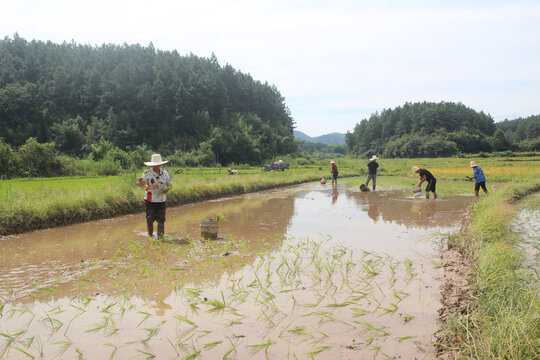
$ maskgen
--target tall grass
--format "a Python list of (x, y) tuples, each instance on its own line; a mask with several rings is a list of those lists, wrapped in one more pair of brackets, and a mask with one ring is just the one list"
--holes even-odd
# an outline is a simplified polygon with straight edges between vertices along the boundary
[(540, 180), (525, 183), (508, 185), (504, 189), (481, 200), (474, 208), (470, 225), (457, 237), (452, 238), (451, 246), (457, 246), (465, 254), (469, 254), (474, 261), (475, 267), (471, 280), (471, 294), (467, 314), (454, 314), (449, 317), (441, 332), (444, 346), (450, 351), (454, 352), (456, 358), (469, 359), (536, 359), (540, 353), (540, 304), (538, 296), (540, 289), (540, 281), (529, 272), (523, 270), (522, 264), (523, 256), (515, 245), (519, 239), (509, 231), (509, 226), (515, 212), (513, 202), (529, 193), (540, 190)]

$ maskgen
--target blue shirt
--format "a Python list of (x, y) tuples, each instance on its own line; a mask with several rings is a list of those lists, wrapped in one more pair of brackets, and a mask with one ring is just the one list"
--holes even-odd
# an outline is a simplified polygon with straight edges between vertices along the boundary
[(475, 182), (478, 183), (486, 181), (483, 171), (480, 167), (476, 166), (477, 167), (474, 167), (473, 179), (475, 179)]

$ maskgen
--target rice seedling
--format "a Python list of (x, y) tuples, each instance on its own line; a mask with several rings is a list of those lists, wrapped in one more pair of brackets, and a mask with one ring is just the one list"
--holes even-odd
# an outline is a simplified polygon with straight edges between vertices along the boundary
[(276, 344), (276, 342), (270, 339), (267, 339), (267, 341), (263, 343), (251, 345), (247, 345), (252, 349), (252, 354), (254, 354), (263, 349), (264, 349), (265, 353), (268, 353), (268, 350), (271, 345)]
[(60, 357), (74, 344), (70, 341), (57, 341), (53, 342), (54, 345), (58, 345), (60, 347), (55, 354), (56, 357)]
[(229, 359), (229, 357), (233, 352), (236, 353), (238, 347), (241, 343), (242, 342), (240, 338), (234, 336), (232, 340), (230, 337), (226, 337), (226, 339), (230, 342), (231, 346), (231, 348), (223, 355), (222, 359)]
[(16, 350), (23, 354), (24, 355), (28, 358), (33, 359), (36, 357), (32, 355), (19, 347), (15, 347), (14, 350)]
[(386, 330), (385, 331), (386, 326), (380, 325), (382, 326), (377, 326), (369, 322), (365, 321), (352, 320), (354, 324), (355, 323), (359, 325), (366, 331), (371, 331), (379, 333), (380, 334), (387, 335), (391, 334)]
[(188, 324), (189, 325), (193, 327), (198, 327), (198, 325), (192, 321), (183, 316), (179, 315), (175, 315), (172, 317), (176, 319), (180, 322), (183, 322)]
[(145, 356), (145, 359), (150, 360), (156, 358), (156, 356), (154, 354), (137, 349), (136, 351), (141, 354)]
[(400, 341), (398, 342), (400, 342), (414, 338), (418, 337), (416, 336), (400, 336), (402, 337), (397, 337), (393, 339)]
[(315, 356), (321, 354), (322, 352), (330, 350), (332, 348), (329, 346), (322, 346), (317, 348), (316, 348), (312, 351), (311, 351), (307, 354), (313, 359), (315, 359)]
[(52, 318), (46, 311), (45, 313), (45, 317), (40, 320), (42, 323), (46, 324), (49, 329), (50, 329), (52, 333), (56, 332), (59, 329), (64, 325), (61, 321), (55, 318)]
[(413, 315), (409, 314), (399, 313), (399, 315), (402, 319), (403, 317), (404, 322), (406, 323), (414, 319), (416, 317)]

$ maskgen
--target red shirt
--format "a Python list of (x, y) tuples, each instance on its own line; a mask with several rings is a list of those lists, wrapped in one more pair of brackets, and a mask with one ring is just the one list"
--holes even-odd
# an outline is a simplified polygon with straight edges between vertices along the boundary
[(337, 168), (336, 164), (331, 164), (332, 170), (331, 172), (333, 173), (337, 173), (338, 172), (338, 168)]

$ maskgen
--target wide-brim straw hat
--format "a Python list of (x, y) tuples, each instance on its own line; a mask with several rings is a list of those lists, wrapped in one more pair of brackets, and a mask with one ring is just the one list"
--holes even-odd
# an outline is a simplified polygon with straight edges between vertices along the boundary
[(371, 161), (378, 160), (378, 157), (375, 155), (374, 154), (370, 160)]
[(145, 165), (150, 166), (155, 166), (164, 164), (168, 162), (169, 161), (163, 161), (160, 154), (153, 154), (151, 157), (151, 161), (149, 162), (144, 162)]
[(330, 163), (331, 164), (335, 164), (335, 161), (332, 160)]
[(413, 172), (416, 172), (421, 169), (417, 166), (413, 166), (413, 170), (412, 168)]
[(470, 164), (471, 169), (472, 168), (478, 166), (474, 161), (471, 161)]

